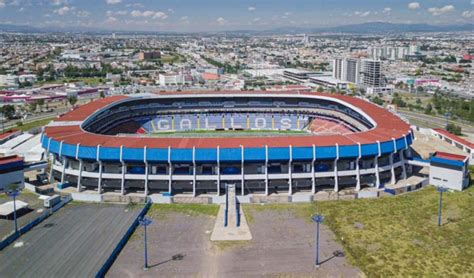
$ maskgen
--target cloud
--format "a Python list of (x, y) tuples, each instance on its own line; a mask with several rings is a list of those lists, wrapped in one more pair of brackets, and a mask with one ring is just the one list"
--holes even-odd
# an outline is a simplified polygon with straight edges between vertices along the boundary
[(188, 16), (181, 16), (183, 17), (179, 17), (181, 18), (179, 19), (182, 24), (190, 24), (190, 21)]
[(90, 12), (83, 10), (79, 10), (81, 11), (77, 11), (76, 14), (77, 17), (83, 17), (81, 18), (89, 17), (90, 13)]
[(108, 10), (106, 13), (106, 15), (110, 17), (111, 16), (123, 16), (128, 14), (128, 11), (125, 10), (113, 11)]
[(251, 11), (252, 12), (256, 10), (256, 7), (252, 6), (250, 6), (249, 8), (248, 6), (248, 11)]
[(6, 0), (0, 0), (0, 8), (4, 8), (6, 6), (5, 1)]
[(390, 14), (392, 10), (390, 7), (387, 7), (383, 9), (382, 13), (385, 14)]
[(167, 18), (169, 16), (165, 13), (160, 11), (153, 11), (149, 10), (145, 11), (133, 10), (130, 14), (134, 17), (143, 17), (147, 18), (160, 19), (162, 20)]
[(71, 8), (67, 6), (63, 6), (65, 7), (59, 8), (53, 11), (55, 13), (61, 16), (65, 15), (74, 9), (75, 8)]
[(126, 4), (125, 7), (129, 7), (140, 8), (144, 8), (144, 5), (140, 3), (128, 3), (130, 4)]
[(462, 17), (469, 18), (474, 17), (474, 11), (470, 10), (470, 11), (465, 10), (467, 11), (465, 11), (462, 13)]
[(50, 0), (50, 4), (55, 6), (64, 5), (68, 4), (68, 1), (66, 0)]
[(430, 13), (434, 16), (442, 15), (443, 14), (453, 12), (455, 9), (456, 8), (452, 5), (445, 5), (447, 6), (439, 7), (441, 8), (435, 7), (429, 8), (428, 11)]
[(122, 0), (105, 0), (106, 4), (111, 5), (117, 4), (122, 2)]
[(216, 21), (219, 25), (223, 25), (227, 23), (227, 21), (222, 17), (220, 17), (216, 19)]
[(366, 17), (370, 15), (372, 13), (369, 11), (358, 11), (354, 12), (354, 15), (362, 17)]
[(419, 2), (412, 2), (408, 4), (408, 8), (412, 10), (419, 9), (421, 6)]
[(111, 16), (107, 17), (107, 18), (105, 22), (108, 23), (113, 23), (118, 21), (118, 19), (112, 16)]

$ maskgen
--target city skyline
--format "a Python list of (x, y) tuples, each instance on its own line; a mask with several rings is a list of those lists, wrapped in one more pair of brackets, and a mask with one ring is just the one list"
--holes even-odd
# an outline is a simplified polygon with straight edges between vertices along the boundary
[(262, 0), (254, 1), (224, 1), (208, 0), (197, 2), (189, 0), (170, 1), (166, 0), (158, 2), (147, 0), (48, 0), (0, 0), (0, 24), (27, 25), (46, 28), (51, 27), (72, 27), (124, 31), (178, 31), (182, 32), (244, 30), (264, 30), (281, 27), (325, 27), (376, 21), (398, 23), (459, 24), (472, 23), (474, 16), (473, 6), (474, 2), (470, 0), (434, 1), (356, 1), (347, 3), (347, 1), (320, 1), (300, 0), (291, 2)]

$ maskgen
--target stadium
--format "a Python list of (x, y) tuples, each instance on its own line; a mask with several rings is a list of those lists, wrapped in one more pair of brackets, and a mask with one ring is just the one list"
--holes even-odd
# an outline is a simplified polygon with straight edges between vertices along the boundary
[(239, 195), (280, 193), (292, 195), (298, 192), (313, 194), (320, 190), (341, 190), (349, 187), (357, 191), (367, 187), (382, 188), (386, 185), (408, 177), (411, 168), (406, 164), (413, 138), (409, 125), (391, 112), (361, 99), (340, 95), (304, 92), (215, 91), (211, 92), (182, 92), (112, 96), (85, 104), (59, 117), (45, 127), (41, 141), (42, 145), (52, 158), (51, 179), (74, 186), (80, 191), (93, 190), (100, 193), (109, 192), (151, 194), (186, 194), (194, 196), (203, 194), (222, 195), (226, 185), (233, 184)]

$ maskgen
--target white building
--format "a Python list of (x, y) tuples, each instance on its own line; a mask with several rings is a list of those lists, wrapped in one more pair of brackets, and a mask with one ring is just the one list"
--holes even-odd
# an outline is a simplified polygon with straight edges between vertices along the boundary
[(5, 75), (0, 75), (0, 86), (17, 86), (19, 82), (19, 80), (18, 76), (9, 74)]
[(353, 83), (358, 84), (360, 80), (360, 59), (352, 58), (348, 58), (340, 59), (342, 58), (337, 58), (333, 60), (333, 78)]
[(444, 187), (453, 190), (461, 191), (469, 185), (468, 157), (466, 156), (447, 153), (440, 152), (436, 152), (431, 156), (430, 161), (430, 168), (429, 183), (437, 187)]
[(164, 74), (159, 74), (159, 82), (160, 86), (180, 85), (184, 84), (185, 82), (184, 75), (180, 73), (166, 73)]

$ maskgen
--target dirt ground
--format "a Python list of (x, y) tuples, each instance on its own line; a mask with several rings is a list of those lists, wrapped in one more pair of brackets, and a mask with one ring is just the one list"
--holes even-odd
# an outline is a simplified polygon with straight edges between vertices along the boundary
[(342, 251), (342, 247), (334, 241), (334, 236), (330, 230), (323, 225), (321, 233), (321, 257), (322, 264), (319, 269), (314, 268), (315, 250), (315, 225), (287, 211), (266, 211), (252, 211), (249, 225), (254, 239), (244, 242), (220, 242), (216, 243), (209, 240), (211, 230), (214, 224), (214, 217), (206, 216), (191, 216), (179, 213), (171, 213), (154, 220), (148, 229), (149, 270), (143, 271), (143, 228), (138, 228), (108, 273), (107, 277), (257, 277), (282, 277), (357, 277), (362, 275), (359, 270), (347, 264), (345, 258), (333, 256), (335, 251)]

